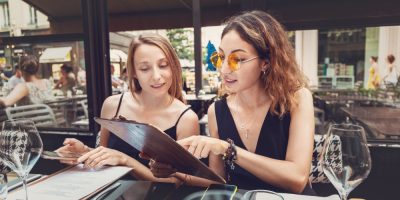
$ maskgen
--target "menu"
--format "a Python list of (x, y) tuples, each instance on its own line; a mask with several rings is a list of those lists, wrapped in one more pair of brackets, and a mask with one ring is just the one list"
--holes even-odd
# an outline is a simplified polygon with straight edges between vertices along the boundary
[(165, 163), (175, 167), (178, 171), (187, 174), (223, 183), (226, 181), (220, 176), (214, 172), (198, 159), (196, 158), (174, 140), (161, 130), (151, 124), (141, 123), (129, 120), (111, 119), (95, 118), (95, 121), (138, 150), (148, 155), (153, 159), (159, 162)]
[[(60, 200), (83, 199), (93, 195), (117, 180), (133, 169), (131, 168), (120, 166), (108, 166), (97, 169), (90, 169), (83, 167), (83, 163), (46, 177), (34, 182), (28, 186), (28, 199), (55, 199)], [(25, 199), (25, 190), (21, 187), (20, 189), (12, 191), (8, 196), (7, 199), (12, 200)]]

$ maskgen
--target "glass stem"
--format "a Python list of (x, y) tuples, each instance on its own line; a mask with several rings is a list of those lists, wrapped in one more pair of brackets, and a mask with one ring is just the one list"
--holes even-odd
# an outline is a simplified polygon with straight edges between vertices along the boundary
[(341, 192), (340, 196), (341, 200), (347, 200), (347, 195), (348, 197), (347, 192), (343, 191), (345, 192)]
[(28, 200), (28, 196), (27, 185), (27, 181), (25, 176), (22, 180), (23, 184), (23, 187), (25, 191), (25, 200)]

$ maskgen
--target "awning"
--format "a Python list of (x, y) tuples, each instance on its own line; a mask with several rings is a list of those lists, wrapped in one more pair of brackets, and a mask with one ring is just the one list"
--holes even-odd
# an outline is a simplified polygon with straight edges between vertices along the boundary
[(54, 48), (49, 48), (45, 49), (40, 57), (39, 62), (40, 63), (50, 63), (67, 62), (71, 61), (70, 50), (71, 52), (72, 47), (58, 47)]
[(128, 57), (126, 53), (121, 50), (117, 49), (110, 49), (110, 61), (113, 62), (125, 62), (127, 61), (127, 57)]

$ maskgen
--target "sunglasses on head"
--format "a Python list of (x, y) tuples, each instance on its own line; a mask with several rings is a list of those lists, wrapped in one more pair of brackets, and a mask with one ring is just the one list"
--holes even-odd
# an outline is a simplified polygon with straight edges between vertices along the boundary
[[(252, 58), (245, 60), (240, 59), (238, 55), (235, 53), (231, 53), (228, 57), (227, 61), (228, 63), (229, 68), (232, 72), (240, 69), (241, 63), (245, 63), (255, 59), (260, 57), (258, 56), (256, 56)], [(224, 61), (224, 56), (222, 56), (217, 52), (213, 52), (210, 58), (210, 60), (211, 62), (215, 68), (220, 69), (221, 69)]]

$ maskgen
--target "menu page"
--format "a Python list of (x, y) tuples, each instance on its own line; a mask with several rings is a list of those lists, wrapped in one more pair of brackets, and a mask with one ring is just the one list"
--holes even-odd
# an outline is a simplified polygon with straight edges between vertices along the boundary
[[(29, 199), (53, 199), (62, 200), (81, 199), (93, 193), (103, 187), (113, 182), (132, 170), (131, 168), (120, 166), (109, 166), (98, 169), (92, 169), (84, 168), (82, 164), (81, 164), (67, 170), (48, 177), (43, 180), (28, 186), (28, 195)], [(13, 200), (20, 199), (25, 199), (25, 193), (22, 187), (19, 190), (13, 191), (9, 194), (7, 199)]]

